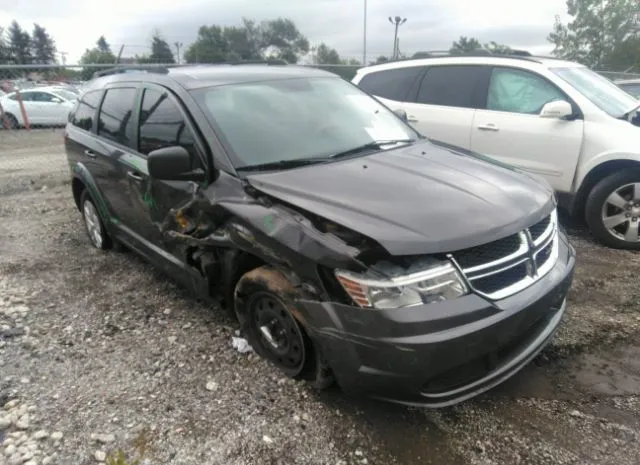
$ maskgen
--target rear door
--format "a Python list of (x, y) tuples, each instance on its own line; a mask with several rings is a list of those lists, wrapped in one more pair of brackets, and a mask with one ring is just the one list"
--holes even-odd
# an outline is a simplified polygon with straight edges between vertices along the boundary
[(24, 108), (29, 124), (43, 124), (43, 115), (41, 110), (38, 106), (34, 99), (34, 91), (21, 91), (19, 94), (20, 100), (18, 100), (16, 93), (11, 99), (15, 101), (16, 110), (20, 115), (19, 119), (21, 120), (22, 111), (19, 105), (21, 100), (23, 104)]
[(402, 109), (411, 90), (424, 70), (423, 66), (409, 66), (401, 68), (396, 68), (366, 73), (357, 83), (358, 87), (376, 98), (391, 109), (394, 110)]
[(481, 89), (488, 78), (489, 68), (478, 65), (438, 65), (428, 67), (415, 91), (404, 105), (410, 124), (422, 134), (430, 138), (458, 146), (467, 149), (471, 147), (471, 128), (476, 108), (481, 104)]
[(541, 118), (539, 114), (545, 104), (555, 100), (566, 100), (573, 104), (575, 113), (579, 115), (579, 110), (569, 97), (550, 81), (538, 74), (527, 70), (505, 67), (493, 67), (486, 93), (486, 107), (476, 111), (473, 124), (471, 149), (516, 167), (541, 175), (558, 191), (570, 192), (582, 144), (584, 126), (582, 118), (568, 120)]

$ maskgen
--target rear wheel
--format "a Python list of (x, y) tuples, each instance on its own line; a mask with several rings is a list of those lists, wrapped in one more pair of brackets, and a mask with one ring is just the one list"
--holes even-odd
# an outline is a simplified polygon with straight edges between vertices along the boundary
[(234, 304), (237, 317), (241, 325), (243, 334), (259, 355), (269, 360), (288, 376), (295, 379), (305, 379), (317, 388), (322, 389), (331, 385), (333, 381), (328, 367), (324, 364), (317, 348), (295, 316), (293, 297), (296, 293), (294, 286), (278, 271), (266, 265), (246, 273), (236, 285)]
[(614, 248), (636, 250), (640, 250), (640, 170), (632, 170), (616, 172), (601, 180), (591, 191), (586, 201), (586, 220), (594, 236), (604, 244)]
[(113, 244), (109, 237), (93, 200), (86, 188), (81, 195), (81, 209), (87, 233), (93, 245), (100, 250), (106, 250), (111, 248)]
[(1, 121), (3, 127), (5, 127), (8, 129), (18, 129), (19, 127), (19, 123), (15, 116), (9, 113), (5, 113), (4, 117), (4, 121)]

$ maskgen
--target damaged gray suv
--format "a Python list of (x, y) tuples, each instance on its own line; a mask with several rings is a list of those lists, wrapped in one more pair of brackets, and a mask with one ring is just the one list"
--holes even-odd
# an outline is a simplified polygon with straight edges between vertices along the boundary
[(576, 255), (558, 224), (553, 190), (539, 178), (422, 137), (398, 115), (347, 81), (324, 71), (272, 63), (198, 66), (109, 73), (90, 82), (70, 115), (65, 135), (74, 198), (94, 247), (105, 250), (118, 242), (139, 253), (201, 297), (214, 299), (220, 295), (255, 350), (288, 375), (324, 388), (334, 381), (346, 392), (410, 405), (436, 407), (451, 405), (486, 391), (523, 368), (549, 341), (563, 318)]

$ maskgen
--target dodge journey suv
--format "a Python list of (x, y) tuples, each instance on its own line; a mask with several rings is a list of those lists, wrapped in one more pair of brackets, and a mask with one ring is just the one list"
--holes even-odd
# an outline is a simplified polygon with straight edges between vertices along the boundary
[(438, 407), (453, 404), (483, 392), (519, 371), (548, 343), (562, 319), (576, 255), (558, 224), (555, 195), (549, 184), (534, 176), (425, 139), (389, 109), (352, 84), (332, 74), (301, 67), (266, 63), (185, 67), (105, 75), (90, 82), (69, 118), (64, 138), (72, 177), (72, 192), (93, 245), (102, 250), (123, 243), (204, 298), (221, 296), (253, 348), (288, 376), (305, 379), (320, 389), (335, 381), (344, 391), (407, 404)]
[(530, 56), (483, 56), (437, 57), (396, 62), (360, 69), (353, 81), (365, 91), (377, 97), (392, 110), (404, 110), (410, 123), (423, 135), (482, 154), (545, 178), (557, 192), (560, 205), (579, 217), (584, 217), (594, 235), (603, 243), (613, 247), (640, 250), (640, 117), (637, 112), (640, 102), (607, 79), (577, 63)]

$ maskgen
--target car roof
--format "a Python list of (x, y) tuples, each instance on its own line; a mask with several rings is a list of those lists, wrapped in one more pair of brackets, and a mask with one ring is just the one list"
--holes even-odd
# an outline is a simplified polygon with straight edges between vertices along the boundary
[(234, 84), (298, 78), (329, 77), (340, 78), (335, 74), (315, 68), (295, 65), (237, 64), (213, 64), (211, 65), (197, 65), (163, 68), (134, 69), (96, 78), (88, 84), (87, 88), (101, 88), (110, 83), (123, 82), (139, 82), (150, 81), (159, 83), (168, 82), (174, 82), (187, 89), (193, 89)]
[(615, 83), (618, 84), (640, 84), (640, 79), (626, 79), (622, 80), (616, 80)]
[(500, 55), (479, 55), (477, 56), (437, 56), (417, 59), (401, 60), (365, 67), (358, 70), (358, 74), (366, 74), (371, 72), (401, 68), (405, 67), (439, 65), (466, 65), (509, 65), (518, 67), (529, 68), (540, 66), (547, 68), (564, 67), (585, 67), (578, 63), (549, 57)]

